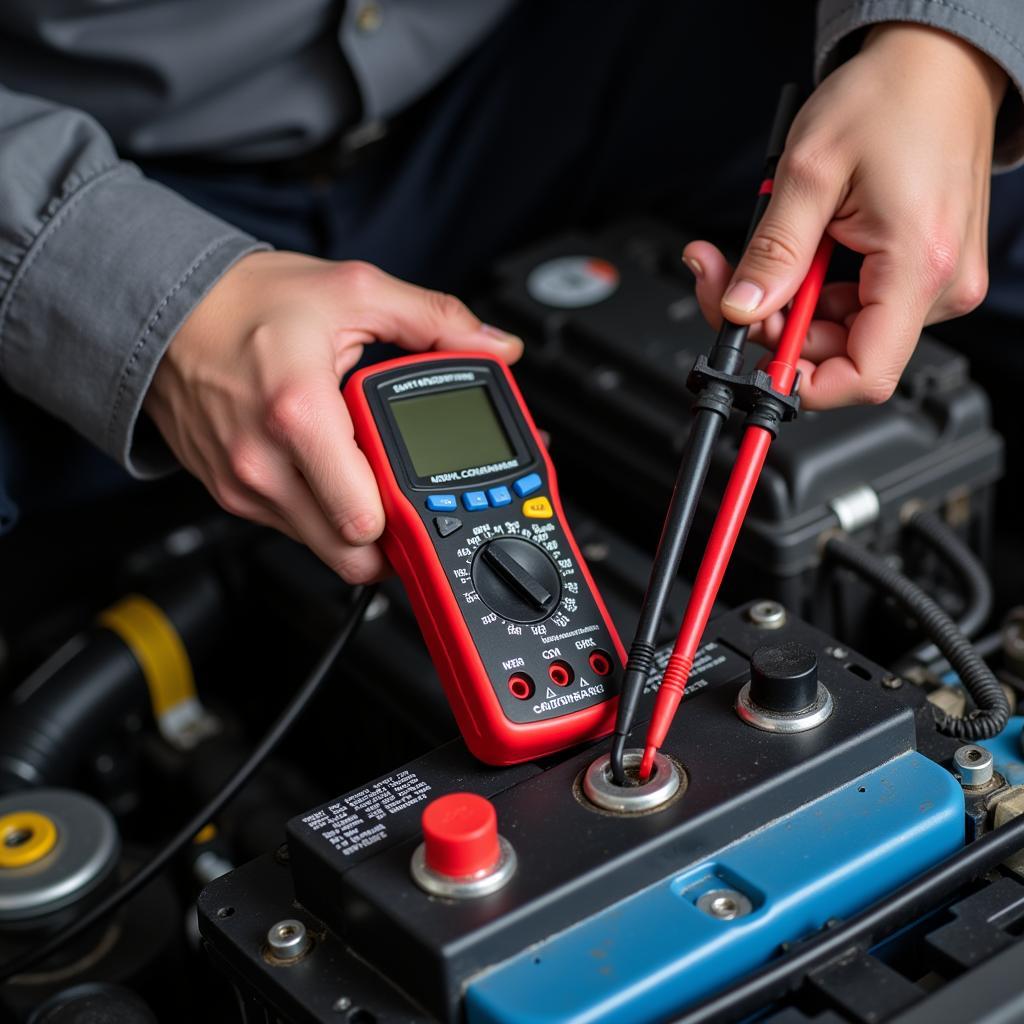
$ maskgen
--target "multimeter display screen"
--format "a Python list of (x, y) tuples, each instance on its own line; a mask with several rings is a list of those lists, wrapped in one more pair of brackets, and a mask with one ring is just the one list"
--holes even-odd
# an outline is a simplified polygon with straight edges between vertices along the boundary
[(416, 473), (420, 477), (430, 477), (443, 473), (501, 462), (515, 457), (514, 450), (497, 414), (487, 388), (483, 386), (471, 386), (454, 390), (391, 401), (390, 408)]

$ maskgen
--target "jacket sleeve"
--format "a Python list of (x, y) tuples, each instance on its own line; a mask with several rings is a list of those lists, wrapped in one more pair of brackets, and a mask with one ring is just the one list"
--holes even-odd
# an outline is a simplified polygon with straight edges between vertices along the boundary
[(996, 169), (1008, 169), (1024, 161), (1024, 0), (820, 0), (818, 8), (815, 74), (819, 80), (856, 51), (865, 29), (873, 24), (890, 21), (915, 22), (941, 29), (964, 39), (999, 64), (1010, 78), (1010, 84), (998, 117), (994, 161)]
[(174, 464), (153, 428), (135, 435), (142, 401), (159, 360), (179, 326), (214, 283), (237, 259), (260, 246), (255, 240), (143, 176), (135, 166), (119, 159), (105, 131), (85, 113), (0, 88), (0, 376), (11, 388), (69, 424), (139, 477), (154, 476)]

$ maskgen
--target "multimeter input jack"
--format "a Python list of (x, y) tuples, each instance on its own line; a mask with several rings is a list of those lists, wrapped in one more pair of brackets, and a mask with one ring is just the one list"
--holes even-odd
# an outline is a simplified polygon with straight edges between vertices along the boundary
[(552, 662), (549, 666), (548, 671), (549, 677), (554, 684), (564, 688), (569, 685), (574, 681), (575, 675), (574, 671), (570, 665), (564, 661), (559, 660)]
[(609, 655), (605, 652), (601, 650), (595, 650), (590, 655), (588, 660), (591, 670), (596, 674), (600, 676), (606, 676), (610, 674), (612, 670), (612, 661)]
[(533, 697), (535, 690), (535, 685), (531, 677), (524, 673), (516, 673), (509, 677), (508, 684), (509, 689), (513, 696), (520, 700), (528, 700)]

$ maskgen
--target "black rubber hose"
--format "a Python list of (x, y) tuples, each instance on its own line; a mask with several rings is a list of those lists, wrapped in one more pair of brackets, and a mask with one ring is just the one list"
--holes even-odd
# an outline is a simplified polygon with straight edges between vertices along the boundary
[(879, 556), (844, 538), (834, 537), (826, 543), (826, 554), (847, 568), (852, 570), (885, 594), (892, 597), (915, 619), (956, 671), (977, 708), (964, 717), (953, 716), (933, 707), (938, 731), (955, 738), (973, 741), (994, 737), (1005, 727), (1010, 713), (1009, 704), (998, 680), (947, 613), (915, 583), (889, 565)]
[[(102, 624), (93, 626), (70, 641), (14, 691), (9, 700), (0, 706), (0, 792), (21, 790), (27, 786), (76, 785), (81, 767), (101, 738), (133, 711), (144, 716), (152, 705), (144, 671), (124, 639)], [(200, 663), (217, 640), (225, 612), (223, 591), (217, 579), (206, 570), (185, 574), (144, 587), (139, 592), (162, 611), (181, 640), (191, 664)]]
[[(935, 513), (922, 509), (908, 519), (906, 527), (917, 534), (942, 557), (958, 578), (963, 587), (965, 608), (958, 621), (959, 627), (966, 637), (972, 638), (978, 633), (990, 616), (993, 605), (993, 589), (986, 568), (964, 541)], [(918, 663), (932, 662), (937, 657), (934, 645), (926, 645), (915, 650), (908, 656)]]
[(359, 625), (376, 590), (375, 586), (358, 587), (353, 593), (352, 604), (342, 625), (319, 660), (260, 742), (222, 785), (217, 793), (178, 830), (157, 853), (116, 889), (69, 926), (22, 955), (0, 966), (0, 983), (22, 973), (49, 957), (68, 942), (87, 931), (133, 896), (164, 870), (172, 859), (191, 842), (197, 833), (208, 823), (235, 797), (278, 746), (320, 691), (324, 682), (352, 634)]

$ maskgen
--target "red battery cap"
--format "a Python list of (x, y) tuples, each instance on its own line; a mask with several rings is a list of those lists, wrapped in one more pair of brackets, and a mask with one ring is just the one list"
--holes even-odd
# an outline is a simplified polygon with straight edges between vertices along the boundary
[(444, 876), (456, 878), (485, 874), (497, 866), (501, 853), (498, 838), (496, 811), (488, 800), (476, 794), (461, 792), (446, 795), (433, 800), (425, 809), (422, 816), (425, 862), (429, 869)]

